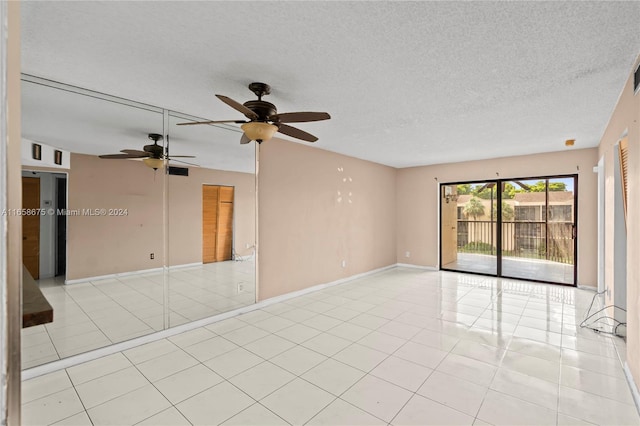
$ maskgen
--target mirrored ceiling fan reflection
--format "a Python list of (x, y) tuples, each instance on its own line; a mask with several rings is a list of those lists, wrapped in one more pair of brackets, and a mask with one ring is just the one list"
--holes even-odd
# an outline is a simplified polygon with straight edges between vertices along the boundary
[(155, 170), (163, 166), (166, 161), (178, 162), (196, 167), (199, 167), (199, 165), (181, 160), (177, 160), (176, 158), (196, 158), (195, 156), (189, 155), (169, 155), (169, 139), (167, 135), (167, 144), (164, 148), (157, 143), (163, 140), (163, 136), (156, 133), (148, 133), (148, 138), (154, 142), (153, 144), (145, 145), (142, 150), (130, 149), (122, 149), (119, 154), (114, 154), (100, 155), (99, 158), (104, 159), (142, 159), (145, 165)]

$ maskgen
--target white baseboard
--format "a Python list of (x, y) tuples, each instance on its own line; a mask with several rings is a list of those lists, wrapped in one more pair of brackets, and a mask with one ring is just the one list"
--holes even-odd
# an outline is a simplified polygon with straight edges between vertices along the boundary
[(65, 279), (65, 284), (74, 284), (109, 279), (131, 276), (150, 273), (158, 272), (162, 272), (164, 268), (160, 267), (161, 268), (153, 268), (149, 269), (118, 273), (96, 276), (89, 277), (69, 280)]
[(593, 292), (597, 292), (597, 287), (590, 286), (584, 285), (577, 285), (577, 288), (583, 290), (591, 291)]
[(410, 268), (423, 270), (434, 271), (438, 271), (438, 268), (430, 266), (425, 266), (409, 264), (401, 263), (397, 263), (396, 265), (397, 267)]
[(252, 255), (240, 256), (235, 256), (233, 260), (236, 261), (244, 261), (253, 259), (255, 257), (254, 254), (250, 254)]
[[(165, 269), (162, 267), (158, 268), (153, 268), (149, 269), (118, 273), (82, 278), (79, 279), (65, 280), (65, 284), (73, 284), (110, 279), (132, 276), (151, 273), (161, 272)], [(192, 267), (202, 266), (203, 262), (196, 262), (194, 263), (175, 265), (170, 266), (166, 269), (171, 270), (180, 269)]]
[(180, 269), (194, 267), (202, 266), (203, 264), (203, 262), (195, 262), (193, 263), (177, 265), (173, 265), (168, 267), (169, 270)]
[(395, 268), (396, 264), (391, 265), (326, 283), (313, 286), (308, 288), (263, 300), (254, 304), (210, 317), (201, 319), (164, 330), (122, 342), (48, 363), (28, 369), (22, 371), (22, 380), (27, 380), (76, 365), (159, 340), (214, 323), (277, 303), (344, 283)]
[(632, 395), (634, 401), (638, 412), (640, 415), (640, 393), (637, 385), (635, 382), (632, 374), (626, 361), (624, 364), (624, 370), (625, 376), (629, 385)]
[(303, 289), (291, 292), (260, 301), (259, 303), (267, 303), (262, 306), (266, 306), (308, 294), (354, 280), (382, 272), (397, 267), (393, 264), (388, 266), (361, 273), (326, 283), (319, 284)]

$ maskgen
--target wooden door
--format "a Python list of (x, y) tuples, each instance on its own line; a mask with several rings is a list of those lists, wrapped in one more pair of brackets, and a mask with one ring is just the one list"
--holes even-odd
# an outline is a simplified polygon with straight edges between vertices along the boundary
[(203, 252), (203, 263), (208, 263), (215, 262), (217, 254), (216, 248), (217, 234), (218, 209), (219, 199), (219, 187), (211, 185), (203, 185), (203, 199), (202, 204), (203, 208), (202, 219), (202, 230)]
[(202, 230), (203, 252), (203, 263), (208, 263), (228, 260), (232, 260), (233, 222), (233, 211), (234, 187), (211, 185), (203, 185), (203, 197)]
[[(40, 240), (40, 215), (22, 215), (23, 251), (23, 263), (34, 279), (39, 279), (39, 262)], [(40, 209), (40, 179), (32, 177), (22, 177), (22, 203), (23, 209)]]
[(218, 213), (218, 219), (216, 260), (221, 261), (232, 260), (233, 223), (234, 188), (222, 186), (220, 190)]

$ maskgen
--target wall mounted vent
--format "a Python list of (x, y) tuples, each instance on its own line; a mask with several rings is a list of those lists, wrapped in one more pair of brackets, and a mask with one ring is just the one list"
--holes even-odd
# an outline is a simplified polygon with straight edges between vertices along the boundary
[(634, 73), (634, 93), (637, 94), (639, 90), (638, 90), (640, 87), (640, 63)]
[(181, 167), (169, 166), (169, 175), (188, 176), (189, 174), (189, 170), (190, 169)]

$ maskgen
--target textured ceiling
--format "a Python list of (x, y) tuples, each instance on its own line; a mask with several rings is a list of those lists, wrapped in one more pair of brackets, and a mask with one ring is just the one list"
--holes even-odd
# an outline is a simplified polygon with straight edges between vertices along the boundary
[[(328, 111), (333, 117), (330, 121), (298, 125), (319, 137), (316, 147), (396, 167), (400, 167), (563, 150), (565, 138), (577, 139), (574, 149), (597, 146), (636, 55), (640, 52), (640, 2), (234, 2), (22, 2), (22, 72), (210, 119), (241, 119), (241, 115), (213, 97), (216, 92), (243, 102), (254, 97), (245, 86), (253, 80), (271, 83), (273, 93), (265, 99), (277, 105), (279, 112), (306, 110)], [(114, 152), (122, 148), (117, 143), (112, 142)]]

